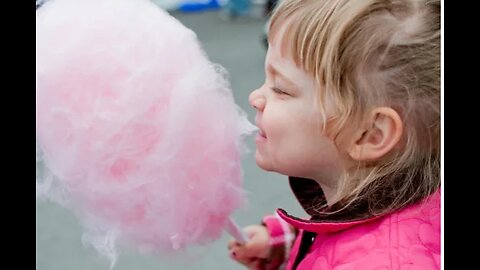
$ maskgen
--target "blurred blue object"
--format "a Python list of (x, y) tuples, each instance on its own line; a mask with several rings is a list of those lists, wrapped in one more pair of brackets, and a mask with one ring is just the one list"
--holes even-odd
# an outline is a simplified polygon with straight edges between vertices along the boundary
[(196, 12), (201, 11), (218, 9), (221, 7), (217, 0), (201, 1), (202, 0), (193, 1), (189, 0), (179, 6), (179, 10), (186, 13), (192, 12)]
[(230, 16), (234, 17), (240, 15), (249, 15), (250, 8), (251, 4), (250, 0), (228, 0), (224, 8), (228, 12)]

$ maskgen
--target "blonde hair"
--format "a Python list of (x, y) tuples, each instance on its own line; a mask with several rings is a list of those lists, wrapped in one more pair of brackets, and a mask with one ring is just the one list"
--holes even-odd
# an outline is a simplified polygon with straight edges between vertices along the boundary
[(374, 106), (388, 106), (395, 109), (401, 116), (404, 123), (403, 148), (374, 163), (359, 164), (357, 170), (348, 172), (340, 182), (334, 201), (338, 209), (363, 204), (367, 206), (370, 214), (376, 215), (397, 209), (422, 199), (439, 188), (440, 180), (440, 0), (284, 0), (272, 14), (269, 30), (269, 41), (273, 39), (281, 25), (286, 27), (281, 42), (282, 53), (288, 53), (298, 66), (314, 77), (320, 87), (318, 103), (322, 113), (325, 117), (324, 101), (328, 95), (333, 98), (336, 110), (335, 121), (329, 121), (328, 134), (335, 138), (348, 126), (354, 125)]

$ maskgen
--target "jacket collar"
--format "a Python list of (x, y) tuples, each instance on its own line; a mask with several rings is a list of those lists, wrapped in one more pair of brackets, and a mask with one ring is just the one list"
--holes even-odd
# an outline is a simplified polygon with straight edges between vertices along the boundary
[(277, 209), (277, 214), (284, 220), (291, 225), (299, 229), (311, 232), (320, 233), (329, 233), (344, 230), (352, 226), (364, 223), (367, 223), (380, 217), (381, 216), (370, 217), (372, 218), (363, 219), (348, 221), (337, 221), (339, 222), (331, 221), (313, 220), (309, 220), (298, 218), (288, 214), (285, 210), (281, 209)]
[[(289, 180), (291, 188), (297, 199), (303, 208), (311, 217), (309, 220), (296, 217), (289, 215), (284, 209), (277, 209), (278, 215), (284, 220), (293, 226), (299, 229), (312, 232), (319, 233), (337, 232), (338, 231), (344, 230), (352, 226), (370, 222), (391, 213), (386, 213), (382, 215), (371, 215), (368, 206), (365, 202), (360, 202), (354, 206), (348, 209), (333, 215), (327, 216), (322, 216), (316, 207), (317, 206), (325, 203), (325, 197), (321, 188), (317, 182), (313, 180), (304, 178), (290, 177)], [(439, 195), (439, 190), (435, 194)]]

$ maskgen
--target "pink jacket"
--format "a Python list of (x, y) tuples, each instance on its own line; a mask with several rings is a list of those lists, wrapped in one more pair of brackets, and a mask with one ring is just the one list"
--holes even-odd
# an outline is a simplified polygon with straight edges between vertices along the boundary
[[(336, 269), (340, 270), (355, 269), (365, 270), (374, 269), (440, 269), (440, 192), (438, 191), (422, 201), (408, 207), (383, 216), (372, 218), (347, 222), (324, 222), (305, 220), (288, 215), (284, 210), (278, 208), (277, 213), (281, 219), (301, 230), (291, 249), (286, 268), (288, 270), (309, 270), (316, 269), (323, 270)], [(299, 198), (300, 203), (305, 206), (303, 201)]]

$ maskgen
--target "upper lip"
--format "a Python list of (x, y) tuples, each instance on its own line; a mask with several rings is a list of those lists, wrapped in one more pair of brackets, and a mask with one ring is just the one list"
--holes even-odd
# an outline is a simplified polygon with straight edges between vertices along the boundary
[(266, 138), (266, 135), (264, 131), (260, 128), (259, 129), (259, 135), (265, 138)]

